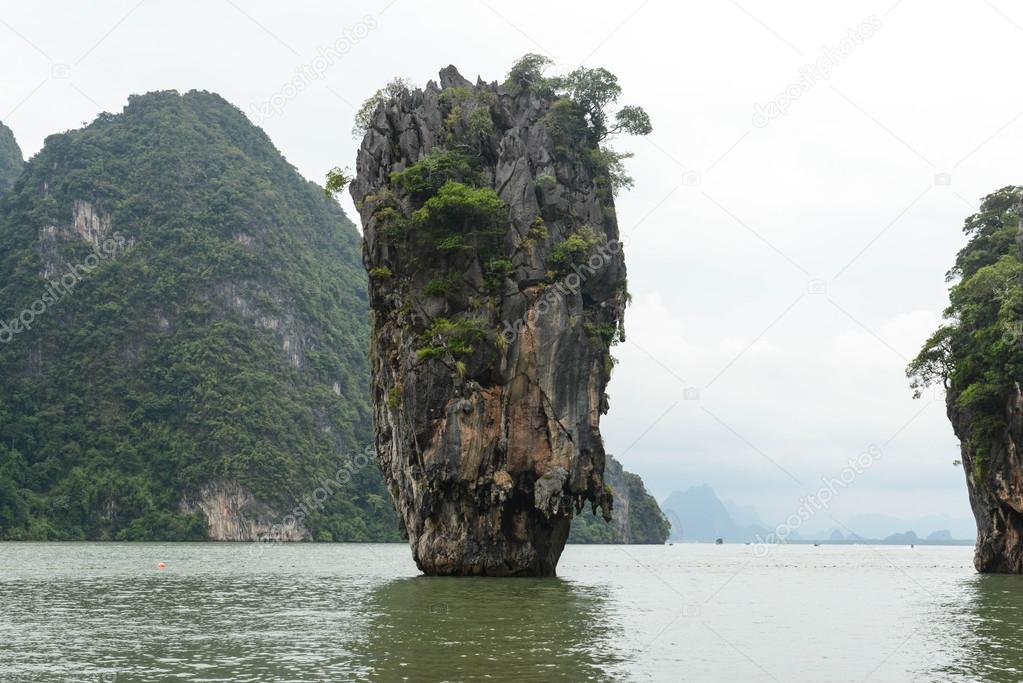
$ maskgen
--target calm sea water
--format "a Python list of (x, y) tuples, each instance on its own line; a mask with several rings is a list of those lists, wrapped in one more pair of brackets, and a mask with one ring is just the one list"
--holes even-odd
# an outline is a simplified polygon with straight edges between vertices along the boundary
[(280, 545), (255, 555), (248, 544), (0, 544), (0, 681), (160, 681), (744, 681), (1023, 681), (1023, 577), (981, 576), (972, 572), (970, 547), (778, 546), (762, 557), (742, 545), (568, 546), (555, 579), (456, 579), (419, 577), (405, 545)]

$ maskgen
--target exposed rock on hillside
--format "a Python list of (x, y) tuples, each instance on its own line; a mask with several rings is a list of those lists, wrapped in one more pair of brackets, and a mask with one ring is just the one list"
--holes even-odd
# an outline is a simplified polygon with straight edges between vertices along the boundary
[(281, 513), (257, 499), (236, 481), (211, 481), (183, 499), (180, 506), (182, 513), (188, 515), (198, 512), (206, 519), (209, 539), (227, 541), (247, 541), (258, 540), (270, 542), (305, 541), (312, 539), (303, 523), (281, 524)]
[(422, 90), (400, 92), (378, 106), (369, 121), (351, 190), (364, 225), (364, 263), (369, 272), (372, 318), (371, 367), (378, 457), (417, 565), (427, 574), (552, 575), (565, 543), (573, 512), (589, 502), (611, 516), (612, 498), (604, 479), (605, 457), (598, 420), (608, 407), (605, 391), (613, 363), (608, 347), (620, 336), (626, 297), (625, 269), (612, 196), (612, 173), (585, 118), (571, 102), (547, 89), (468, 82), (450, 65)]
[(1020, 386), (1017, 380), (1009, 391), (1004, 408), (1005, 424), (987, 443), (971, 441), (970, 434), (976, 421), (984, 419), (984, 414), (960, 408), (949, 396), (948, 414), (961, 444), (963, 465), (967, 470), (967, 479), (971, 503), (977, 522), (978, 533), (975, 556), (975, 566), (980, 572), (1023, 573), (1023, 465), (1020, 458), (1020, 450), (1023, 446), (1023, 397), (1020, 393)]

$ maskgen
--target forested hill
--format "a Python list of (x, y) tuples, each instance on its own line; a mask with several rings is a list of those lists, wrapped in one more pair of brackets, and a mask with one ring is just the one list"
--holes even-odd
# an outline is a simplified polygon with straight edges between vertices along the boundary
[(4, 194), (13, 186), (14, 182), (22, 170), (24, 162), (21, 150), (16, 141), (11, 129), (0, 122), (0, 195)]
[(121, 114), (102, 114), (87, 128), (48, 137), (43, 150), (28, 163), (17, 187), (0, 205), (0, 538), (71, 539), (213, 538), (246, 539), (267, 536), (339, 540), (398, 539), (395, 521), (376, 466), (361, 453), (372, 440), (368, 393), (366, 285), (356, 228), (321, 188), (303, 179), (242, 112), (213, 93), (168, 91), (133, 96)]

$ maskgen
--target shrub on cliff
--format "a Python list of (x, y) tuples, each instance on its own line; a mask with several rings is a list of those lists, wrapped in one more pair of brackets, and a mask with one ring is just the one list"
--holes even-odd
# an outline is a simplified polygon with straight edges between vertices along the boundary
[(621, 133), (632, 135), (648, 135), (653, 131), (650, 117), (642, 107), (627, 104), (613, 113), (609, 110), (618, 100), (622, 91), (616, 76), (606, 69), (581, 67), (563, 76), (545, 76), (544, 72), (552, 62), (544, 56), (530, 53), (524, 56), (509, 71), (505, 84), (506, 91), (516, 95), (526, 92), (533, 92), (545, 97), (557, 96), (545, 120), (552, 135), (565, 141), (563, 147), (582, 142), (591, 149), (586, 158), (612, 196), (633, 186), (633, 180), (625, 170), (624, 162), (633, 154), (617, 152), (605, 144), (607, 139)]
[(471, 243), (477, 249), (490, 238), (504, 233), (503, 221), (507, 212), (506, 205), (491, 188), (475, 188), (459, 182), (448, 180), (417, 210), (412, 214), (413, 225), (440, 238), (457, 237), (467, 243)]
[(395, 78), (386, 84), (384, 88), (379, 89), (363, 102), (356, 114), (354, 119), (352, 133), (353, 137), (360, 137), (369, 126), (376, 109), (380, 105), (409, 92), (413, 86), (410, 80), (403, 78)]
[(437, 148), (421, 160), (402, 171), (390, 174), (391, 182), (405, 189), (415, 201), (422, 201), (438, 192), (447, 181), (469, 182), (475, 172), (471, 158), (462, 151)]

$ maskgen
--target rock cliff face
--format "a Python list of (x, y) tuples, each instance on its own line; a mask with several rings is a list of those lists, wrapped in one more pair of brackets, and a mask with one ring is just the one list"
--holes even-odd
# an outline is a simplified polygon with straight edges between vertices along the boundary
[(613, 456), (607, 453), (604, 479), (615, 499), (611, 522), (606, 523), (595, 515), (582, 511), (573, 520), (568, 543), (635, 544), (662, 544), (667, 541), (670, 531), (670, 523), (653, 497), (646, 489), (640, 477), (625, 470)]
[[(1003, 400), (1004, 420), (984, 442), (972, 437), (977, 424), (990, 421), (991, 417), (976, 409), (964, 408), (959, 404), (963, 389), (953, 384), (947, 396), (947, 413), (961, 444), (962, 461), (965, 470), (971, 504), (977, 524), (977, 539), (975, 551), (975, 567), (980, 572), (1003, 573), (1023, 573), (1023, 463), (1020, 458), (1023, 445), (1023, 399), (1018, 376)], [(1017, 345), (1022, 342), (1018, 338), (1012, 341)]]
[(2, 123), (0, 123), (0, 196), (10, 190), (24, 166), (24, 162), (21, 150), (16, 141), (12, 131)]
[(376, 108), (357, 157), (357, 176), (350, 187), (364, 226), (364, 263), (370, 275), (372, 385), (377, 455), (417, 565), (428, 574), (471, 575), (553, 575), (574, 515), (587, 501), (610, 517), (613, 501), (604, 481), (605, 456), (598, 419), (607, 409), (606, 387), (613, 364), (608, 348), (620, 335), (626, 296), (625, 271), (607, 168), (593, 161), (597, 147), (557, 125), (556, 97), (526, 88), (513, 93), (494, 83), (469, 83), (450, 65), (422, 90), (401, 93)]
[(626, 474), (621, 464), (611, 456), (607, 454), (605, 462), (604, 480), (606, 485), (610, 490), (614, 498), (614, 508), (610, 519), (607, 523), (612, 529), (614, 537), (624, 539), (620, 542), (630, 543), (630, 516), (632, 512), (632, 500), (629, 494), (629, 485), (626, 479)]
[(1023, 234), (1020, 229), (1023, 206), (1023, 188), (1009, 186), (984, 198), (979, 212), (967, 219), (964, 230), (971, 240), (960, 252), (950, 275), (960, 279), (950, 290), (949, 322), (933, 334), (908, 370), (918, 388), (939, 379), (945, 383), (947, 413), (961, 445), (962, 462), (978, 530), (975, 559), (978, 572), (1023, 573), (1023, 464), (1020, 450), (1023, 445), (1023, 278)]
[(969, 434), (974, 421), (984, 417), (959, 408), (950, 396), (947, 411), (956, 434), (961, 440), (962, 461), (966, 470), (971, 505), (976, 519), (978, 532), (975, 554), (975, 568), (981, 572), (1006, 573), (1023, 573), (1023, 464), (1020, 459), (1020, 450), (1023, 445), (1023, 398), (1018, 381), (1008, 395), (1004, 406), (1006, 423), (997, 436), (989, 441), (984, 448), (970, 442)]
[(238, 541), (271, 540), (275, 542), (308, 541), (312, 538), (302, 523), (283, 525), (279, 521), (283, 516), (280, 512), (257, 499), (235, 480), (208, 482), (197, 492), (184, 498), (180, 505), (181, 512), (187, 515), (201, 512), (206, 520), (210, 539), (221, 541)]

